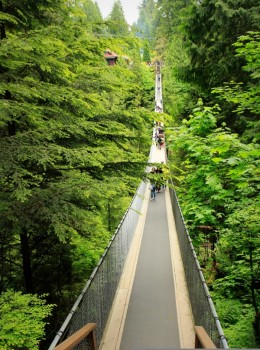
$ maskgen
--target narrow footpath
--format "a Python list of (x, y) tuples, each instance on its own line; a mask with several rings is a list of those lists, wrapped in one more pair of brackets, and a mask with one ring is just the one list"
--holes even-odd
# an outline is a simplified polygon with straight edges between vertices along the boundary
[[(147, 184), (147, 188), (140, 217), (129, 253), (124, 272), (122, 276), (109, 320), (99, 350), (136, 350), (161, 349), (194, 348), (194, 335), (192, 318), (178, 242), (168, 189), (164, 191), (157, 193), (156, 200), (150, 201), (150, 191)], [(159, 149), (152, 145), (150, 162), (165, 163), (165, 148)]]
[(147, 349), (156, 348), (161, 349), (180, 348), (180, 344), (175, 296), (173, 276), (171, 266), (171, 259), (166, 210), (165, 193), (157, 193), (156, 200), (149, 203), (144, 232), (131, 295), (121, 343), (120, 350)]

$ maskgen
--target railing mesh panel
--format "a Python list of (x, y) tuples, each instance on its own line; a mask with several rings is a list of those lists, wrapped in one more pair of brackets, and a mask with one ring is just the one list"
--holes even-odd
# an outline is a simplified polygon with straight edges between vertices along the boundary
[(225, 338), (214, 306), (211, 298), (196, 255), (193, 245), (183, 218), (175, 191), (171, 187), (170, 193), (176, 228), (182, 257), (190, 300), (195, 325), (204, 327), (204, 328), (212, 340), (218, 348), (228, 348), (227, 342)]
[[(115, 295), (128, 253), (130, 246), (136, 227), (139, 217), (147, 184), (142, 182), (129, 208), (124, 216), (100, 261), (83, 290), (80, 296), (80, 302), (76, 302), (60, 331), (55, 338), (49, 349), (53, 349), (56, 345), (66, 338), (73, 334), (88, 323), (96, 323), (97, 327), (95, 331), (97, 344), (99, 346), (108, 318)], [(83, 341), (74, 348), (78, 350), (88, 349), (87, 345), (87, 341)]]

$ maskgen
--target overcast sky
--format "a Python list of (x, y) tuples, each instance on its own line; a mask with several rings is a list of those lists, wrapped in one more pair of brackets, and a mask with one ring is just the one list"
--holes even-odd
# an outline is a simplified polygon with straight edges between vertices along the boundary
[[(142, 2), (142, 0), (121, 0), (121, 2), (124, 12), (125, 18), (128, 24), (132, 25), (133, 23), (137, 21), (138, 17), (138, 7)], [(114, 0), (96, 0), (101, 11), (103, 18), (106, 18), (110, 13), (112, 9), (114, 2)]]

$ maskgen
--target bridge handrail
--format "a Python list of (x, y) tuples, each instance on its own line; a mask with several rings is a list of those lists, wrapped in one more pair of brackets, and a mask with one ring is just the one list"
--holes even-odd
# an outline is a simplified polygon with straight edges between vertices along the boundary
[(198, 325), (203, 326), (206, 331), (212, 340), (217, 346), (219, 348), (229, 349), (227, 341), (225, 337), (213, 302), (211, 297), (199, 262), (190, 236), (181, 210), (177, 195), (172, 182), (169, 182), (170, 186), (170, 193), (179, 243), (184, 267), (186, 280), (195, 324)]
[(95, 332), (96, 327), (96, 323), (89, 323), (83, 327), (78, 331), (72, 335), (56, 347), (55, 346), (54, 350), (71, 350), (83, 340), (89, 337), (90, 337), (90, 350), (95, 350), (97, 349), (96, 344), (96, 340), (94, 330)]
[[(77, 331), (87, 323), (96, 322), (97, 325), (96, 334), (97, 347), (99, 345), (114, 298), (119, 280), (122, 272), (127, 255), (135, 229), (139, 216), (147, 184), (142, 181), (130, 205), (126, 211), (114, 234), (95, 268), (64, 322), (50, 345), (48, 350), (53, 350), (57, 344)], [(151, 160), (151, 151), (148, 159)]]

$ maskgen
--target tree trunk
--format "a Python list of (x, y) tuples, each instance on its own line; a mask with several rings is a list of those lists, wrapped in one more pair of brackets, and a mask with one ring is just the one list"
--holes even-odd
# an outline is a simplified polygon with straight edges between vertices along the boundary
[[(2, 40), (6, 38), (6, 35), (5, 26), (4, 22), (1, 22), (0, 25), (0, 35), (1, 35), (0, 39)], [(1, 0), (0, 3), (0, 11), (3, 12), (3, 5)]]
[(108, 204), (108, 230), (111, 234), (112, 229), (111, 226), (111, 209), (109, 201)]
[(253, 322), (254, 332), (256, 344), (256, 346), (260, 347), (260, 312), (258, 312), (257, 314), (256, 312), (255, 318)]
[(249, 248), (250, 263), (251, 277), (251, 286), (252, 304), (255, 310), (255, 319), (253, 323), (255, 339), (258, 346), (260, 343), (260, 313), (258, 309), (255, 292), (255, 279), (253, 265), (253, 249), (251, 245)]
[(31, 264), (31, 251), (30, 251), (28, 235), (25, 229), (20, 235), (21, 247), (22, 258), (23, 264), (23, 271), (24, 281), (26, 293), (34, 293), (33, 282)]

